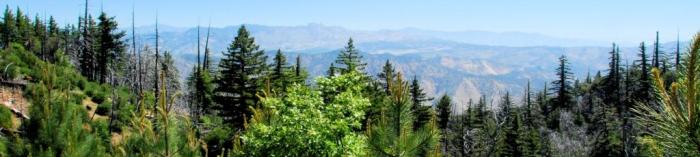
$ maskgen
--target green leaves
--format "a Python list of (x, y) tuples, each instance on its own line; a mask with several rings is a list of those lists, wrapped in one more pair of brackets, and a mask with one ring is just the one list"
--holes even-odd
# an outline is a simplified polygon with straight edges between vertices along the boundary
[[(364, 117), (366, 108), (370, 106), (369, 100), (363, 97), (360, 92), (363, 86), (360, 75), (356, 73), (351, 73), (330, 78), (321, 78), (317, 79), (318, 88), (312, 88), (297, 84), (290, 86), (285, 97), (270, 96), (261, 98), (262, 107), (254, 109), (251, 121), (242, 137), (243, 147), (238, 151), (241, 155), (250, 156), (363, 156), (365, 143), (365, 137), (357, 131), (361, 128), (361, 121)], [(330, 96), (330, 101), (325, 102), (322, 95)]]

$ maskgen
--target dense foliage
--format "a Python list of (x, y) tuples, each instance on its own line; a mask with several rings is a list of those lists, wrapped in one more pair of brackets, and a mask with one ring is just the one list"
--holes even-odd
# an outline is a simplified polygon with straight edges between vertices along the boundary
[[(329, 78), (317, 78), (317, 87), (313, 88), (295, 84), (288, 88), (286, 96), (280, 97), (267, 94), (261, 99), (262, 107), (252, 110), (254, 114), (246, 128), (246, 132), (240, 137), (243, 145), (236, 153), (243, 156), (365, 156), (364, 150), (366, 137), (361, 132), (361, 122), (365, 115), (365, 111), (369, 106), (369, 100), (360, 93), (363, 87), (362, 76), (355, 72)], [(331, 101), (324, 103), (322, 96), (325, 92), (340, 92), (333, 96)]]

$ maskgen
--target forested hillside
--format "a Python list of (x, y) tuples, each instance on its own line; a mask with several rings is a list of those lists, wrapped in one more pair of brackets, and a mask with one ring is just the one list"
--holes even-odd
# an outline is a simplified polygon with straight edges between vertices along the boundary
[[(700, 128), (697, 83), (700, 72), (700, 33), (689, 45), (676, 42), (674, 51), (662, 50), (659, 38), (649, 43), (641, 42), (632, 61), (622, 56), (620, 47), (614, 43), (608, 49), (606, 70), (587, 73), (584, 77), (574, 77), (572, 61), (564, 54), (552, 59), (547, 79), (518, 78), (523, 91), (493, 89), (488, 92), (476, 91), (477, 98), (471, 99), (447, 95), (453, 93), (428, 91), (448, 91), (443, 89), (426, 89), (422, 80), (429, 70), (409, 73), (402, 70), (406, 63), (421, 63), (414, 60), (396, 62), (392, 57), (384, 57), (380, 67), (370, 61), (350, 36), (332, 56), (313, 58), (283, 49), (265, 50), (245, 25), (236, 28), (221, 56), (214, 58), (210, 41), (212, 33), (208, 27), (197, 27), (193, 53), (196, 64), (190, 69), (179, 69), (171, 51), (164, 46), (155, 20), (153, 42), (149, 43), (135, 35), (135, 26), (125, 30), (109, 13), (102, 12), (96, 18), (87, 11), (74, 23), (58, 24), (53, 17), (31, 16), (17, 8), (7, 6), (4, 11), (0, 25), (0, 119), (0, 156), (700, 156)], [(312, 77), (308, 60), (329, 65), (319, 77)], [(473, 66), (475, 72), (499, 72), (484, 66)], [(466, 66), (442, 57), (443, 66)], [(484, 75), (477, 73), (467, 78), (450, 78), (455, 80), (478, 79)], [(446, 79), (429, 82), (458, 85)], [(541, 86), (531, 80), (547, 80)], [(190, 71), (184, 76), (180, 76), (182, 70)], [(467, 102), (458, 106), (458, 100)], [(452, 71), (442, 71), (448, 76)]]
[[(426, 32), (409, 29), (374, 31), (360, 31), (343, 28), (313, 24), (289, 27), (279, 26), (245, 25), (267, 55), (272, 56), (280, 48), (289, 56), (301, 55), (301, 63), (305, 65), (311, 78), (324, 75), (332, 62), (349, 37), (355, 38), (355, 44), (369, 66), (365, 70), (369, 73), (378, 73), (387, 59), (406, 76), (417, 76), (426, 93), (432, 95), (440, 95), (444, 93), (455, 98), (455, 103), (459, 111), (466, 109), (469, 99), (477, 100), (484, 94), (496, 102), (488, 107), (495, 107), (500, 96), (507, 92), (520, 97), (527, 81), (531, 81), (534, 89), (541, 89), (544, 83), (556, 78), (551, 74), (559, 56), (566, 55), (572, 65), (571, 69), (575, 79), (584, 79), (587, 73), (594, 73), (607, 70), (609, 44), (582, 45), (578, 47), (564, 47), (573, 43), (569, 40), (561, 39), (541, 39), (534, 35), (511, 33), (467, 32)], [(196, 63), (197, 28), (171, 28), (167, 26), (162, 32), (161, 46), (171, 51), (182, 77), (186, 76)], [(240, 25), (234, 26), (205, 28), (211, 32), (208, 44), (214, 61), (221, 59), (221, 52), (225, 51), (231, 37), (236, 35), (236, 30)], [(638, 43), (621, 45), (620, 52), (623, 63), (637, 59)], [(153, 43), (155, 34), (153, 26), (136, 27), (136, 34), (138, 42)], [(666, 52), (675, 52), (677, 41), (664, 42), (662, 39), (659, 50)], [(505, 42), (519, 39), (526, 38), (531, 42), (544, 43), (549, 46), (510, 44), (519, 42)], [(486, 40), (497, 40), (502, 45), (488, 45)], [(445, 39), (449, 36), (437, 36), (452, 33), (462, 37)], [(564, 42), (547, 42), (553, 40)], [(672, 60), (675, 56), (667, 56)], [(648, 34), (650, 38), (655, 34)]]

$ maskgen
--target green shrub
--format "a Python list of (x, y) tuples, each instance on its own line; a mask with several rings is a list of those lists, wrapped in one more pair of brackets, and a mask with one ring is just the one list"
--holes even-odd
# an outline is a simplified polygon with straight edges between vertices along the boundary
[(115, 113), (115, 120), (112, 126), (112, 130), (119, 132), (120, 132), (122, 127), (124, 127), (131, 121), (132, 121), (133, 116), (133, 112), (137, 110), (136, 109), (134, 104), (130, 103), (132, 96), (129, 92), (129, 88), (121, 87), (116, 91), (117, 99), (118, 100), (114, 100), (118, 106), (116, 106)]
[(106, 99), (108, 95), (107, 92), (105, 92), (103, 87), (98, 85), (98, 84), (89, 82), (91, 83), (88, 83), (85, 90), (85, 94), (90, 97), (91, 97), (92, 101), (98, 104), (99, 104), (103, 103)]
[[(317, 79), (318, 89), (314, 89), (297, 84), (290, 86), (285, 97), (276, 97), (272, 96), (261, 98), (261, 107), (252, 109), (253, 114), (247, 124), (246, 130), (240, 138), (242, 140), (234, 139), (234, 143), (243, 143), (243, 145), (235, 144), (231, 156), (365, 156), (365, 136), (354, 130), (361, 130), (362, 120), (365, 116), (365, 111), (370, 105), (369, 99), (362, 97), (361, 91), (364, 87), (363, 76), (355, 72), (351, 72), (337, 77)], [(324, 96), (333, 97), (332, 101), (324, 102)]]
[(82, 89), (85, 93), (87, 96), (91, 97), (96, 93), (94, 92), (98, 92), (97, 89), (97, 87), (95, 83), (93, 83), (87, 82)]
[(99, 120), (95, 121), (92, 121), (91, 124), (93, 131), (97, 136), (100, 139), (98, 140), (103, 142), (101, 143), (106, 146), (110, 145), (111, 137), (111, 136), (108, 129), (108, 121), (106, 120)]
[(105, 95), (107, 94), (101, 93), (97, 93), (92, 97), (91, 98), (91, 99), (94, 103), (101, 104), (104, 102), (105, 102), (107, 96)]
[(9, 79), (13, 79), (17, 78), (21, 76), (20, 69), (14, 65), (5, 64), (1, 64), (3, 65), (0, 70), (3, 70), (3, 72), (7, 72), (1, 76), (4, 78)]
[(111, 109), (112, 108), (112, 104), (110, 103), (105, 102), (103, 103), (102, 103), (98, 105), (96, 110), (95, 113), (101, 115), (107, 115)]
[(77, 87), (81, 90), (85, 91), (88, 85), (89, 84), (87, 80), (83, 78), (83, 79), (76, 80), (78, 81), (77, 83)]
[(204, 134), (202, 138), (207, 144), (208, 150), (210, 154), (221, 154), (226, 147), (225, 143), (228, 142), (234, 133), (232, 129), (223, 123), (223, 119), (220, 117), (212, 115), (205, 115), (200, 118), (202, 125), (202, 127), (211, 131)]
[(13, 113), (9, 110), (11, 109), (6, 108), (4, 105), (0, 104), (0, 127), (5, 128), (11, 128), (13, 125), (12, 119), (12, 115)]

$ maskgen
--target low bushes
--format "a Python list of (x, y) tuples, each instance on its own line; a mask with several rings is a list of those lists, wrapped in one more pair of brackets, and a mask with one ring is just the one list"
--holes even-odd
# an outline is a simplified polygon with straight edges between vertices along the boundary
[(0, 104), (0, 127), (5, 128), (12, 128), (13, 124), (12, 119), (12, 115), (13, 113), (9, 110), (11, 109), (6, 108), (4, 105)]

